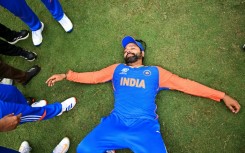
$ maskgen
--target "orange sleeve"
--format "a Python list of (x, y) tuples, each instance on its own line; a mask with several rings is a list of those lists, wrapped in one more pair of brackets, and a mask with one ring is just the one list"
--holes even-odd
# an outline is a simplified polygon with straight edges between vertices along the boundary
[(74, 72), (70, 70), (67, 73), (67, 77), (66, 79), (70, 81), (82, 83), (91, 84), (103, 83), (108, 81), (112, 80), (114, 71), (118, 64), (114, 64), (98, 71), (90, 72), (84, 72), (82, 73)]
[(215, 100), (215, 101), (219, 101), (224, 98), (225, 94), (226, 93), (216, 90), (215, 90), (199, 83), (186, 79), (180, 77), (160, 67), (158, 67), (159, 73), (159, 87), (162, 88), (168, 88), (172, 90), (176, 90), (181, 91), (188, 94), (192, 94), (191, 95), (203, 97)]

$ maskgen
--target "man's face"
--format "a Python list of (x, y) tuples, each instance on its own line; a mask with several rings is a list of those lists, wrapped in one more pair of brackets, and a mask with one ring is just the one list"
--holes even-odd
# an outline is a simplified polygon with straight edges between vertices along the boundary
[(141, 60), (144, 55), (144, 52), (140, 51), (140, 49), (137, 45), (133, 43), (130, 43), (125, 47), (124, 52), (124, 59), (126, 63), (126, 64), (133, 63), (139, 60), (140, 58)]

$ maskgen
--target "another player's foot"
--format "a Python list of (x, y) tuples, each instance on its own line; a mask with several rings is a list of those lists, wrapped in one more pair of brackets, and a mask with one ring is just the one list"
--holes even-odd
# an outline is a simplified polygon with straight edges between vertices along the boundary
[(70, 144), (69, 138), (65, 137), (66, 138), (63, 138), (61, 142), (57, 145), (53, 151), (53, 153), (66, 153), (68, 151)]
[(14, 44), (21, 40), (27, 39), (29, 36), (29, 31), (27, 30), (22, 30), (19, 32), (15, 32), (14, 37), (13, 39), (8, 41), (9, 44)]
[(116, 153), (115, 150), (107, 150), (106, 153)]
[(244, 43), (243, 48), (245, 51), (245, 45)]
[(31, 105), (31, 107), (42, 107), (47, 105), (47, 101), (45, 100), (41, 100), (37, 102), (36, 102)]
[(31, 79), (39, 73), (41, 69), (38, 65), (34, 65), (34, 66), (30, 68), (27, 72), (27, 78), (25, 82), (21, 84), (24, 85), (25, 85), (29, 83)]
[(64, 14), (61, 20), (58, 21), (66, 32), (68, 33), (72, 31), (73, 29), (73, 25), (69, 18)]
[(61, 103), (62, 107), (62, 108), (61, 112), (56, 116), (60, 116), (63, 112), (68, 111), (72, 109), (73, 109), (73, 108), (76, 104), (76, 98), (74, 97), (72, 97), (67, 99)]
[(31, 61), (30, 62), (35, 60), (37, 58), (37, 54), (34, 52), (29, 51), (22, 49), (22, 51), (20, 57), (21, 57), (27, 60), (27, 61)]
[(31, 106), (34, 102), (35, 104), (35, 100), (36, 101), (34, 97), (26, 97), (27, 103)]
[(1, 78), (0, 83), (0, 84), (13, 85), (13, 83), (14, 83), (12, 79), (6, 78)]
[(31, 149), (32, 149), (27, 141), (23, 141), (19, 149), (19, 152), (22, 153), (30, 153)]
[(32, 39), (33, 43), (35, 46), (39, 46), (42, 42), (43, 37), (42, 36), (42, 32), (44, 28), (44, 25), (41, 21), (41, 28), (35, 31), (32, 31)]

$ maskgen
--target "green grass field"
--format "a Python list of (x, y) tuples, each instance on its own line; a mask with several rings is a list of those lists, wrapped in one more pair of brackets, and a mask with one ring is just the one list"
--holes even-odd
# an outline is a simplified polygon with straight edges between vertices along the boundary
[[(159, 65), (182, 77), (191, 79), (211, 87), (225, 92), (239, 101), (242, 107), (241, 112), (235, 115), (230, 112), (223, 103), (217, 103), (211, 100), (192, 96), (176, 91), (164, 91), (159, 93), (157, 97), (158, 113), (160, 117), (161, 131), (169, 153), (245, 153), (245, 113), (244, 109), (245, 103), (245, 53), (240, 46), (245, 43), (245, 0), (198, 0), (194, 2), (190, 0), (136, 0), (132, 1), (126, 0), (103, 0), (99, 1), (93, 0), (86, 1), (79, 0), (61, 1), (64, 11), (74, 24), (74, 29), (72, 33), (67, 34), (58, 23), (54, 20), (41, 1), (26, 0), (45, 26), (43, 33), (43, 44), (39, 47), (33, 47), (31, 37), (24, 41), (20, 41), (17, 45), (29, 50), (34, 51), (38, 54), (38, 59), (30, 63), (19, 57), (0, 56), (4, 61), (20, 69), (25, 70), (35, 64), (41, 65), (42, 69), (39, 75), (32, 80), (26, 87), (15, 84), (26, 96), (33, 96), (39, 99), (47, 99), (50, 103), (61, 101), (74, 95), (78, 100), (76, 107), (71, 111), (51, 120), (21, 125), (16, 130), (0, 134), (0, 145), (17, 150), (22, 141), (27, 140), (33, 149), (33, 153), (50, 153), (61, 139), (66, 136), (70, 138), (71, 142), (69, 153), (75, 153), (78, 144), (100, 121), (101, 117), (108, 115), (113, 108), (113, 95), (111, 83), (88, 85), (64, 81), (58, 83), (52, 87), (47, 87), (45, 82), (52, 74), (65, 72), (70, 69), (80, 72), (85, 71), (95, 71), (115, 63), (123, 62), (121, 40), (126, 34), (145, 40), (148, 47), (145, 60), (145, 65)], [(13, 30), (29, 29), (26, 25), (19, 19), (0, 6), (0, 22)], [(131, 150), (121, 150), (116, 153), (129, 153)]]

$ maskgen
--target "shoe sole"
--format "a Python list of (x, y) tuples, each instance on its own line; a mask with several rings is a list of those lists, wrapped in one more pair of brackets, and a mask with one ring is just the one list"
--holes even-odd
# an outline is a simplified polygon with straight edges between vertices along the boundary
[(16, 41), (12, 42), (8, 42), (9, 44), (13, 44), (12, 45), (17, 43), (18, 41), (27, 39), (29, 37), (29, 33), (28, 32), (27, 36), (24, 37), (16, 40)]

